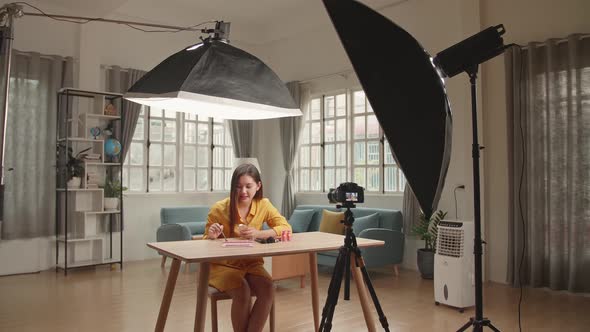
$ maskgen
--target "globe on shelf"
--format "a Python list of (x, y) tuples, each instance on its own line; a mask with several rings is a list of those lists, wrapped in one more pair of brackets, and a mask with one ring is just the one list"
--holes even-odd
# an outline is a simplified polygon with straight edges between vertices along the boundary
[(105, 155), (111, 158), (112, 159), (116, 158), (120, 153), (121, 151), (121, 145), (119, 141), (113, 138), (110, 138), (105, 141), (104, 145), (105, 151)]

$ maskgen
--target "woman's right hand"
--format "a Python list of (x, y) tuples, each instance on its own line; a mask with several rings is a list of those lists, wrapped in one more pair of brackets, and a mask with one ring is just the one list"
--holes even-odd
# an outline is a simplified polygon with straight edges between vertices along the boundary
[(215, 223), (211, 225), (208, 230), (208, 238), (211, 239), (215, 239), (220, 236), (223, 231), (223, 225), (222, 225), (218, 223)]

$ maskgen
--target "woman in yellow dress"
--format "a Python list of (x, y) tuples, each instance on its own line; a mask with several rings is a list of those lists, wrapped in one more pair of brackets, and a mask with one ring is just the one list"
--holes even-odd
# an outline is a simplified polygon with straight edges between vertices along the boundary
[[(239, 237), (249, 239), (263, 239), (280, 235), (282, 230), (291, 230), (291, 227), (269, 200), (263, 197), (262, 183), (258, 169), (253, 164), (244, 164), (237, 167), (232, 175), (230, 197), (215, 203), (209, 213), (204, 238), (209, 239), (217, 239), (222, 233), (227, 237)], [(262, 257), (219, 261), (211, 264), (209, 285), (230, 295), (232, 299), (231, 318), (234, 331), (262, 331), (272, 305), (274, 294), (272, 278), (264, 268)], [(256, 301), (251, 308), (251, 294), (256, 294)], [(262, 231), (262, 226), (265, 221), (270, 228)]]

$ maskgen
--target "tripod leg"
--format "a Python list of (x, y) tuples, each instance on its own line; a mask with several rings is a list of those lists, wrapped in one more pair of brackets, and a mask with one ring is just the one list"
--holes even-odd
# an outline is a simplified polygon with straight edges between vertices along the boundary
[(368, 289), (380, 319), (381, 324), (385, 331), (389, 332), (389, 326), (387, 320), (383, 311), (380, 304), (373, 286), (365, 266), (363, 256), (362, 258), (361, 252), (357, 245), (356, 236), (352, 234), (353, 252), (356, 264), (362, 273), (362, 277), (364, 277), (364, 281)]
[(331, 324), (340, 291), (342, 280), (343, 275), (345, 267), (345, 257), (349, 252), (343, 247), (341, 247), (335, 264), (332, 276), (328, 290), (328, 294), (325, 305), (322, 312), (322, 318), (320, 324), (319, 331), (325, 331), (329, 332), (332, 326)]
[(368, 300), (367, 291), (363, 282), (363, 277), (359, 267), (355, 266), (352, 270), (354, 275), (354, 281), (356, 285), (360, 300), (363, 313), (367, 327), (367, 330), (370, 332), (376, 331), (374, 321), (371, 314), (370, 306)]

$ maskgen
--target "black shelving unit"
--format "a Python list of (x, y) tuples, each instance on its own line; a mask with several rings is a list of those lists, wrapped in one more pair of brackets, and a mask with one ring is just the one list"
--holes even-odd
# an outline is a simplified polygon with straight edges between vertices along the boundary
[[(121, 152), (118, 156), (106, 156), (105, 151), (105, 141), (112, 137), (123, 145), (121, 132), (124, 127), (124, 106), (122, 94), (83, 90), (63, 87), (57, 94), (56, 149), (56, 209), (55, 220), (56, 248), (56, 271), (63, 270), (66, 275), (69, 269), (92, 266), (119, 264), (122, 270), (123, 264), (123, 199), (121, 190), (118, 199), (118, 208), (109, 210), (105, 209), (104, 184), (107, 179), (116, 180), (122, 185), (123, 181), (123, 168)], [(73, 178), (68, 165), (68, 151), (71, 147), (73, 156), (86, 149), (90, 149), (84, 153), (92, 155), (83, 161), (84, 170), (78, 185)], [(117, 115), (105, 114), (105, 107), (111, 103), (117, 111)], [(114, 243), (118, 232), (118, 255)]]

